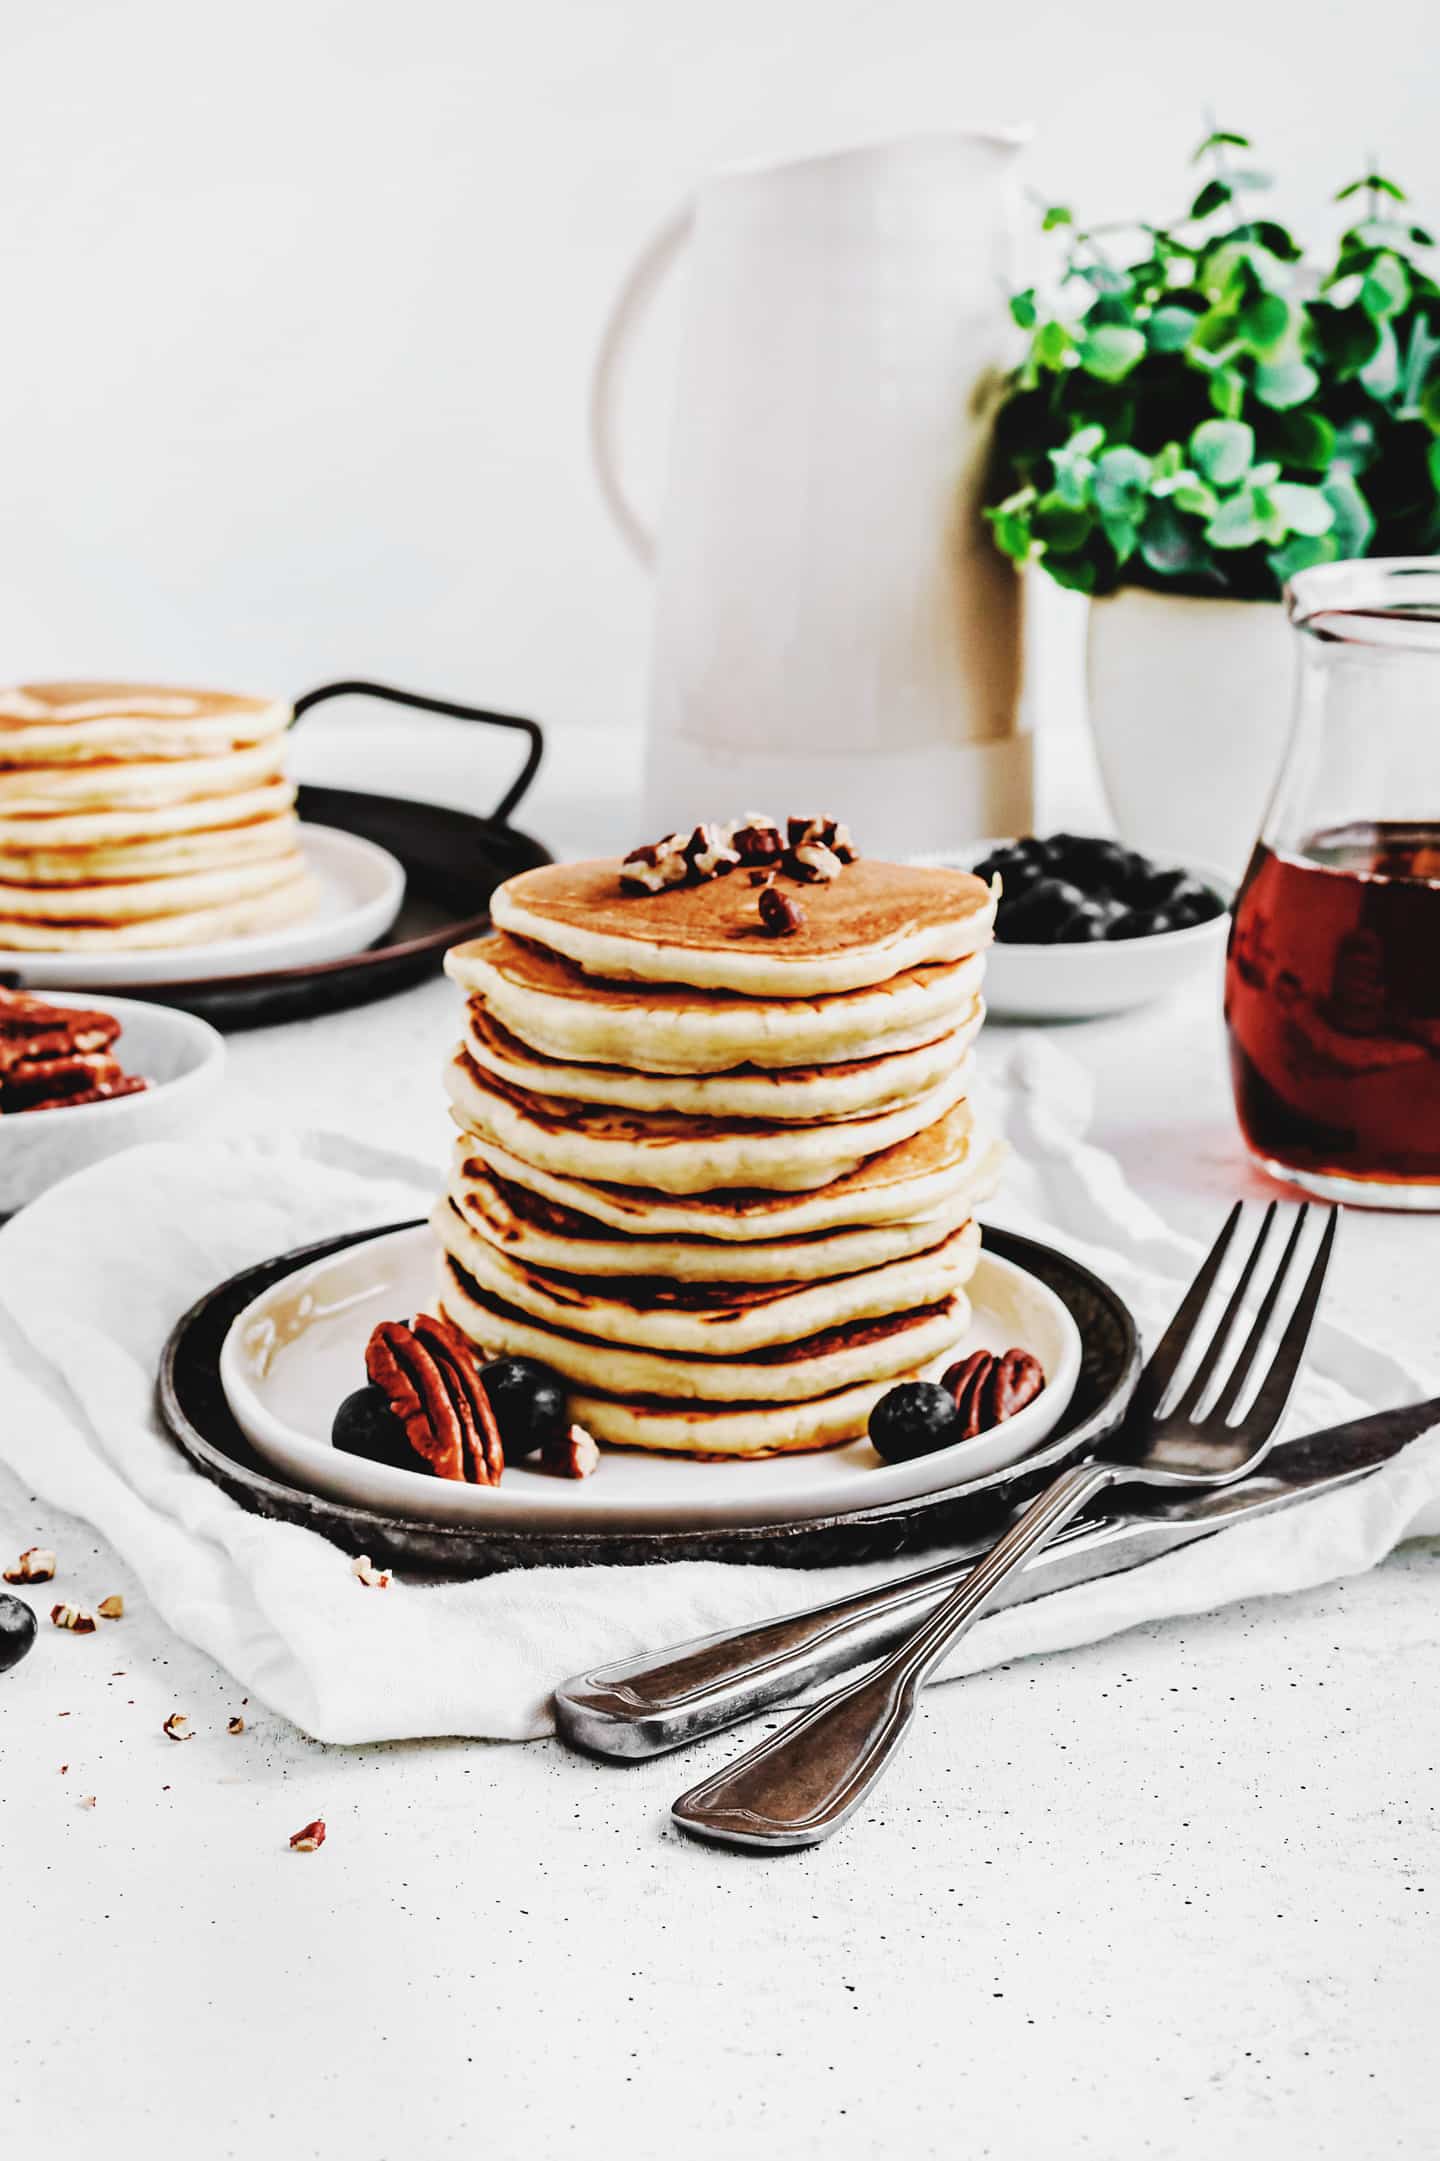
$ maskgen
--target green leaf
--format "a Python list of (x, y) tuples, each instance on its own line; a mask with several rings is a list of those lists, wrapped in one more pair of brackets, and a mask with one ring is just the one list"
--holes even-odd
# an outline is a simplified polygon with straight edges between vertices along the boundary
[(1328, 533), (1336, 521), (1335, 509), (1320, 488), (1296, 483), (1277, 482), (1269, 491), (1270, 500), (1288, 532), (1313, 537)]
[(1391, 324), (1388, 318), (1379, 324), (1380, 337), (1375, 353), (1359, 372), (1357, 379), (1371, 397), (1382, 401), (1392, 396), (1399, 386), (1401, 374), (1401, 364), (1398, 344)]
[(1249, 138), (1239, 133), (1223, 130), (1215, 130), (1208, 135), (1193, 154), (1191, 164), (1198, 163), (1205, 157), (1224, 147), (1249, 149), (1253, 146)]
[(1242, 494), (1224, 503), (1205, 529), (1205, 538), (1214, 547), (1226, 550), (1245, 548), (1254, 545), (1265, 537), (1262, 525), (1251, 499)]
[(1335, 304), (1333, 298), (1312, 303), (1307, 311), (1311, 329), (1317, 340), (1327, 372), (1343, 381), (1358, 375), (1375, 354), (1380, 344), (1382, 326), (1358, 308)]
[(1068, 554), (1077, 552), (1084, 547), (1093, 528), (1093, 521), (1086, 511), (1068, 502), (1058, 492), (1051, 492), (1040, 499), (1033, 514), (1032, 528), (1035, 539), (1044, 544), (1047, 554)]
[(1223, 178), (1215, 177), (1205, 183), (1194, 198), (1190, 207), (1190, 217), (1199, 220), (1207, 219), (1232, 201), (1234, 190)]
[(1269, 220), (1250, 220), (1236, 228), (1233, 238), (1247, 240), (1263, 248), (1281, 263), (1290, 264), (1300, 260), (1304, 251), (1284, 226)]
[(1335, 468), (1321, 485), (1322, 492), (1334, 510), (1335, 522), (1331, 529), (1340, 557), (1364, 557), (1375, 529), (1374, 516), (1352, 475), (1345, 468)]
[(1073, 226), (1073, 213), (1065, 206), (1055, 205), (1047, 208), (1043, 216), (1041, 230), (1046, 233), (1062, 227)]
[(1438, 496), (1440, 494), (1440, 438), (1430, 444), (1428, 452), (1428, 464), (1431, 480)]
[(1409, 302), (1411, 294), (1410, 280), (1404, 264), (1394, 254), (1382, 253), (1375, 258), (1363, 280), (1360, 296), (1360, 306), (1372, 317), (1385, 318), (1402, 312)]
[(1145, 327), (1148, 342), (1152, 350), (1165, 353), (1182, 350), (1188, 343), (1200, 317), (1194, 312), (1181, 306), (1165, 305), (1157, 308), (1151, 315)]
[(1256, 397), (1264, 404), (1276, 410), (1285, 410), (1304, 403), (1314, 396), (1320, 385), (1320, 377), (1308, 363), (1295, 359), (1260, 364), (1256, 369), (1253, 385)]
[(1300, 571), (1337, 558), (1338, 549), (1332, 534), (1317, 537), (1295, 536), (1282, 547), (1270, 553), (1267, 560), (1278, 584), (1282, 586)]
[(1098, 423), (1093, 423), (1077, 431), (1070, 439), (1065, 448), (1073, 454), (1086, 458), (1093, 457), (1106, 442), (1106, 429)]
[(1150, 458), (1130, 446), (1118, 446), (1105, 452), (1097, 462), (1094, 475), (1094, 500), (1102, 516), (1138, 518), (1150, 482), (1152, 470)]
[(1101, 525), (1107, 541), (1115, 555), (1118, 566), (1123, 567), (1135, 553), (1139, 538), (1139, 524), (1135, 518), (1122, 515), (1102, 515)]
[(1122, 381), (1144, 356), (1146, 349), (1145, 335), (1137, 328), (1114, 324), (1103, 324), (1086, 334), (1080, 348), (1080, 363), (1085, 372), (1107, 382)]
[(1245, 394), (1245, 379), (1236, 369), (1225, 367), (1212, 374), (1208, 387), (1211, 406), (1224, 421), (1237, 421), (1244, 408)]
[(1375, 430), (1372, 421), (1362, 416), (1358, 416), (1336, 428), (1336, 448), (1333, 462), (1355, 474), (1365, 470), (1374, 459), (1376, 445)]
[(1056, 583), (1064, 587), (1087, 593), (1093, 592), (1096, 581), (1096, 567), (1089, 559), (1046, 554), (1043, 565)]
[(1171, 499), (1180, 511), (1208, 520), (1214, 517), (1219, 509), (1220, 499), (1205, 483), (1192, 474), (1181, 477), (1171, 490)]
[(1180, 474), (1184, 468), (1184, 455), (1182, 447), (1178, 442), (1171, 441), (1162, 447), (1152, 460), (1152, 483), (1172, 479)]
[(1038, 313), (1033, 287), (1011, 297), (1009, 305), (1012, 318), (1017, 325), (1024, 329), (1034, 329), (1038, 320)]
[(1338, 204), (1368, 190), (1402, 202), (1408, 200), (1404, 190), (1395, 183), (1376, 172), (1370, 172), (1339, 190), (1334, 199)]
[(1075, 349), (1075, 341), (1069, 330), (1060, 322), (1048, 321), (1037, 330), (1033, 348), (1035, 356), (1040, 365), (1054, 372), (1060, 372), (1065, 366), (1069, 356)]
[(1202, 422), (1192, 433), (1189, 442), (1191, 460), (1200, 473), (1214, 486), (1223, 487), (1235, 485), (1248, 471), (1254, 455), (1255, 442), (1254, 431), (1246, 422), (1215, 419)]
[(1239, 311), (1235, 325), (1236, 335), (1252, 353), (1260, 354), (1270, 352), (1282, 342), (1290, 331), (1293, 318), (1289, 304), (1277, 294), (1266, 292), (1258, 295)]
[(1141, 528), (1140, 551), (1143, 560), (1150, 569), (1163, 576), (1195, 575), (1211, 567), (1199, 525), (1186, 519), (1170, 502), (1152, 500)]
[(1266, 442), (1278, 452), (1285, 466), (1323, 472), (1327, 470), (1336, 453), (1337, 433), (1331, 422), (1318, 413), (1296, 409), (1279, 414), (1266, 429)]

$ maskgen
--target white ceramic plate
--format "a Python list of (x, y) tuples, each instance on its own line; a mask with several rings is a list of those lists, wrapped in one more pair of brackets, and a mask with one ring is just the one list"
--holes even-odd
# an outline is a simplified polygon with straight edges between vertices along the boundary
[[(1039, 1021), (1096, 1017), (1129, 1010), (1154, 1001), (1207, 970), (1218, 975), (1229, 934), (1229, 912), (1205, 923), (1148, 937), (1089, 944), (994, 944), (988, 952), (984, 992), (988, 1017), (1014, 1021)], [(970, 869), (1008, 841), (992, 839), (973, 842), (962, 850), (914, 858), (917, 862)], [(1235, 893), (1234, 880), (1208, 867), (1164, 863), (1161, 868), (1181, 867), (1218, 894), (1228, 910)]]
[(373, 842), (334, 828), (306, 823), (301, 829), (301, 845), (320, 894), (317, 910), (301, 923), (211, 944), (103, 954), (72, 952), (49, 954), (0, 950), (0, 970), (14, 970), (30, 988), (120, 989), (156, 982), (186, 981), (311, 965), (362, 951), (391, 928), (405, 895), (405, 872), (396, 858)]
[(129, 1146), (181, 1137), (201, 1123), (224, 1074), (224, 1039), (205, 1021), (169, 1008), (111, 997), (97, 1000), (60, 997), (54, 1004), (101, 1005), (122, 1023), (115, 1054), (128, 1072), (144, 1076), (152, 1085), (139, 1094), (73, 1108), (20, 1112), (0, 1119), (0, 1215), (12, 1213), (61, 1179)]
[(230, 1411), (259, 1454), (294, 1483), (342, 1501), (435, 1522), (566, 1528), (689, 1528), (806, 1520), (942, 1490), (1015, 1463), (1052, 1431), (1068, 1405), (1081, 1365), (1080, 1333), (1066, 1306), (1051, 1290), (1010, 1262), (983, 1255), (970, 1286), (975, 1321), (963, 1349), (1021, 1346), (1038, 1358), (1048, 1378), (1044, 1392), (1013, 1419), (975, 1439), (910, 1463), (884, 1465), (866, 1440), (814, 1454), (719, 1464), (605, 1448), (598, 1470), (583, 1482), (558, 1479), (522, 1465), (508, 1467), (498, 1488), (478, 1488), (372, 1463), (332, 1448), (330, 1423), (341, 1400), (364, 1382), (364, 1347), (375, 1324), (431, 1308), (436, 1280), (436, 1244), (427, 1226), (415, 1226), (346, 1250), (282, 1279), (238, 1314), (221, 1349), (220, 1376)]

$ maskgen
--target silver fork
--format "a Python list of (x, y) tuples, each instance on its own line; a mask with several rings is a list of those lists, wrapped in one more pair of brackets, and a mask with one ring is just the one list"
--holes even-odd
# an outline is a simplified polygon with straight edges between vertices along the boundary
[(1123, 1425), (1107, 1444), (1107, 1455), (1063, 1471), (954, 1593), (890, 1657), (676, 1800), (671, 1813), (681, 1829), (705, 1840), (748, 1849), (781, 1850), (813, 1845), (831, 1835), (862, 1805), (904, 1741), (925, 1679), (1027, 1559), (1097, 1496), (1118, 1485), (1205, 1488), (1228, 1485), (1250, 1474), (1266, 1453), (1288, 1403), (1318, 1306), (1335, 1238), (1338, 1210), (1331, 1209), (1310, 1270), (1271, 1360), (1242, 1416), (1230, 1421), (1256, 1374), (1259, 1355), (1295, 1259), (1308, 1209), (1302, 1205), (1248, 1336), (1228, 1372), (1222, 1365), (1277, 1214), (1271, 1203), (1216, 1327), (1177, 1400), (1166, 1401), (1193, 1345), (1242, 1214), (1237, 1203), (1146, 1367)]

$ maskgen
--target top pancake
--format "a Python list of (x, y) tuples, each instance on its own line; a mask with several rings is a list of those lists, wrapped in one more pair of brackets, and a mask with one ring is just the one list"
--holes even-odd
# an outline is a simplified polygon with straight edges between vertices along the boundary
[(740, 992), (762, 997), (803, 998), (873, 986), (919, 965), (958, 961), (990, 943), (996, 902), (985, 883), (964, 871), (859, 860), (831, 881), (800, 885), (781, 875), (780, 885), (801, 911), (802, 925), (788, 936), (770, 936), (760, 922), (757, 894), (745, 871), (648, 893), (629, 893), (620, 884), (620, 861), (611, 858), (537, 868), (510, 879), (493, 895), (490, 912), (496, 928), (560, 954), (590, 975)]
[(284, 702), (212, 691), (101, 682), (59, 682), (24, 685), (0, 691), (0, 767), (72, 765), (216, 756), (279, 736), (289, 724), (292, 709)]

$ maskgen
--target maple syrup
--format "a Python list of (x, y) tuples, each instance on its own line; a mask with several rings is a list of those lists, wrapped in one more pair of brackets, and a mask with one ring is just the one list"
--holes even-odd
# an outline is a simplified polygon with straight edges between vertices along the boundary
[(1317, 833), (1294, 853), (1257, 845), (1235, 905), (1227, 962), (1225, 1009), (1237, 1111), (1247, 1143), (1263, 1165), (1309, 1184), (1321, 1180), (1365, 1181), (1375, 1187), (1433, 1188), (1440, 1208), (1440, 822), (1353, 822)]

